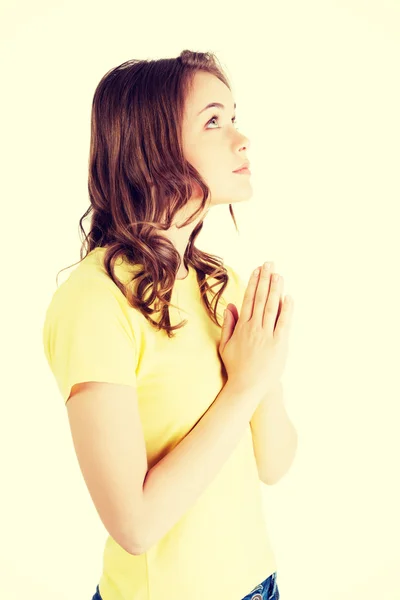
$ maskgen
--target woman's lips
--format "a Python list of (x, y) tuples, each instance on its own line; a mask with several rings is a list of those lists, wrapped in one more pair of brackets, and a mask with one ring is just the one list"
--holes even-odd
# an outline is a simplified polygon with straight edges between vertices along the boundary
[(248, 168), (244, 168), (237, 171), (232, 172), (234, 173), (241, 174), (251, 174), (251, 172)]

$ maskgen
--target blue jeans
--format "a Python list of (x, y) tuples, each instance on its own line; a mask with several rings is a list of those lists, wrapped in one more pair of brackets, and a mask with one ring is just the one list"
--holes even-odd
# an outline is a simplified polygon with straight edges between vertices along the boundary
[[(280, 595), (277, 583), (277, 572), (275, 572), (272, 574), (260, 584), (253, 589), (249, 594), (245, 596), (242, 600), (280, 600)], [(95, 600), (101, 600), (101, 598), (95, 598)]]
[[(249, 594), (245, 596), (242, 600), (279, 600), (280, 596), (279, 590), (277, 584), (277, 572), (275, 572), (252, 590)], [(103, 600), (101, 596), (99, 591), (99, 587), (97, 585), (96, 591), (91, 600)]]

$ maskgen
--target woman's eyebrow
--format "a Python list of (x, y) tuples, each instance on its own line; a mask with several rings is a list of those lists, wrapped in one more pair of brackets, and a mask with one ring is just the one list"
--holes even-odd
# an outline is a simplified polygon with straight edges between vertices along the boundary
[[(199, 116), (201, 113), (210, 108), (215, 107), (223, 109), (225, 109), (225, 107), (223, 104), (216, 102), (214, 102), (209, 104), (199, 112), (197, 116)], [(234, 109), (236, 109), (236, 103), (234, 103)]]

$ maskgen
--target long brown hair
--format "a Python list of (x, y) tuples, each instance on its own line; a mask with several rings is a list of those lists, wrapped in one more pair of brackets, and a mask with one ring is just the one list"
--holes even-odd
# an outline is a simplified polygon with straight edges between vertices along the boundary
[[(80, 251), (80, 263), (95, 247), (105, 247), (104, 264), (107, 274), (123, 293), (132, 307), (138, 309), (156, 330), (164, 329), (170, 338), (174, 337), (173, 330), (183, 327), (187, 319), (171, 327), (168, 308), (176, 275), (181, 263), (181, 257), (172, 242), (156, 232), (171, 227), (175, 214), (187, 204), (192, 194), (192, 181), (198, 184), (204, 195), (199, 207), (179, 228), (193, 221), (205, 207), (210, 198), (210, 190), (198, 171), (184, 158), (182, 146), (182, 127), (185, 100), (197, 71), (212, 73), (231, 89), (228, 79), (214, 54), (185, 50), (176, 58), (153, 60), (129, 60), (107, 72), (96, 87), (92, 105), (88, 187), (90, 206), (78, 222), (84, 238)], [(223, 260), (196, 248), (195, 241), (203, 226), (203, 218), (192, 232), (184, 256), (184, 267), (191, 265), (196, 271), (202, 301), (212, 321), (221, 328), (217, 318), (218, 302), (226, 287), (229, 279)], [(121, 256), (143, 268), (131, 279), (139, 282), (135, 293), (117, 278), (114, 272), (115, 263)], [(87, 237), (81, 222), (92, 212), (91, 227)], [(223, 283), (210, 302), (206, 294), (219, 283)], [(162, 313), (158, 323), (149, 316), (158, 310)], [(238, 229), (231, 203), (229, 208), (237, 233)], [(216, 278), (217, 282), (210, 286), (205, 275)], [(149, 308), (156, 299), (158, 309)], [(143, 293), (149, 289), (151, 293), (146, 299)]]

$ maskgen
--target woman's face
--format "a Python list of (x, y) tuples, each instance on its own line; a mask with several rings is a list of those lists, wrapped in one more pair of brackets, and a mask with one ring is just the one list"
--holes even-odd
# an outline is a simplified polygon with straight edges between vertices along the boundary
[[(183, 128), (183, 149), (185, 157), (199, 172), (211, 190), (211, 205), (237, 202), (249, 199), (252, 194), (251, 175), (233, 173), (248, 159), (249, 139), (238, 130), (233, 119), (235, 115), (235, 108), (232, 94), (228, 87), (215, 76), (205, 72), (197, 72), (194, 78), (193, 87), (186, 101)], [(223, 104), (225, 108), (212, 107), (204, 110), (207, 105), (214, 102)], [(200, 198), (200, 189), (196, 186), (196, 198)], [(215, 114), (216, 118), (210, 120)]]

